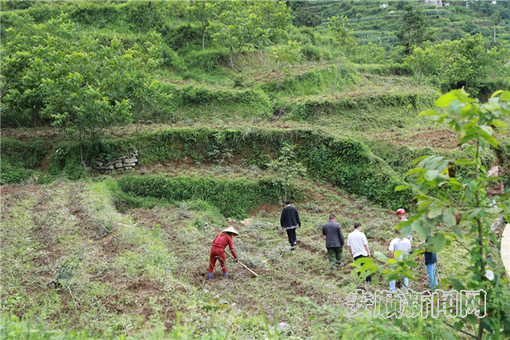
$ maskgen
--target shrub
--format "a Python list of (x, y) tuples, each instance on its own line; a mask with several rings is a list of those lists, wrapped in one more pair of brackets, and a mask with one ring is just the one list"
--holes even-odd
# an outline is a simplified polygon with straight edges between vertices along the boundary
[(170, 48), (166, 46), (162, 49), (162, 53), (161, 58), (163, 59), (162, 66), (165, 67), (173, 69), (176, 71), (185, 71), (187, 70), (187, 66), (183, 59), (179, 56), (177, 52), (174, 51)]
[(0, 185), (16, 183), (20, 183), (33, 175), (33, 171), (24, 169), (19, 163), (12, 165), (7, 162), (2, 161), (0, 165)]
[[(131, 208), (144, 204), (144, 198), (149, 198), (152, 203), (155, 199), (171, 203), (190, 200), (203, 200), (218, 208), (221, 214), (227, 217), (239, 218), (245, 218), (247, 212), (262, 203), (277, 204), (279, 199), (282, 195), (283, 185), (277, 180), (270, 179), (255, 181), (248, 181), (244, 178), (238, 178), (234, 180), (209, 177), (195, 178), (180, 176), (176, 177), (154, 176), (146, 177), (122, 177), (117, 181), (118, 187), (117, 195), (118, 199), (126, 201)], [(203, 221), (197, 217), (192, 224), (199, 230), (203, 229)], [(300, 193), (298, 189), (293, 188), (291, 192), (294, 199), (300, 199)]]
[(23, 143), (20, 141), (7, 138), (1, 138), (1, 156), (2, 162), (7, 162), (11, 164), (19, 164), (21, 167), (31, 169), (41, 165), (43, 159), (47, 153), (47, 147), (42, 140), (38, 140), (27, 143)]
[(187, 23), (183, 23), (176, 26), (166, 26), (161, 29), (161, 33), (168, 46), (177, 51), (181, 50), (185, 48), (189, 49), (196, 48), (201, 48), (202, 35), (202, 31), (200, 27)]
[(301, 51), (304, 56), (305, 56), (307, 60), (312, 61), (318, 62), (322, 60), (326, 60), (329, 61), (333, 59), (332, 53), (329, 50), (315, 46), (311, 44), (307, 44), (302, 47)]
[(224, 48), (222, 49), (210, 49), (195, 51), (190, 51), (186, 56), (186, 61), (190, 68), (196, 67), (206, 72), (211, 72), (217, 70), (221, 66), (228, 66), (229, 50)]

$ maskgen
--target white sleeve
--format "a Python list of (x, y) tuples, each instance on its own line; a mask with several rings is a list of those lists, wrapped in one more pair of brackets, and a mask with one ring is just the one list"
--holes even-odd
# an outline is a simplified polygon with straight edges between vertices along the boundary
[(367, 245), (368, 244), (367, 239), (365, 234), (363, 234), (363, 245)]
[(394, 241), (396, 240), (392, 240), (390, 243), (389, 247), (389, 251), (394, 252), (394, 244), (395, 242)]

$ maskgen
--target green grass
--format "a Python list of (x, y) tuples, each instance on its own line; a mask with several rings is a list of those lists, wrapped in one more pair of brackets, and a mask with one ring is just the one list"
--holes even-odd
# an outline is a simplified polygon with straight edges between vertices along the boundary
[[(248, 213), (253, 222), (248, 225), (228, 221), (206, 202), (189, 201), (150, 210), (132, 209), (120, 214), (114, 207), (114, 197), (107, 182), (55, 182), (49, 185), (10, 186), (4, 194), (2, 237), (4, 244), (1, 251), (4, 268), (2, 278), (2, 316), (16, 315), (24, 320), (10, 319), (1, 326), (20, 337), (30, 328), (42, 338), (54, 330), (53, 335), (70, 338), (106, 337), (158, 338), (158, 332), (171, 339), (194, 337), (220, 338), (224, 331), (232, 337), (259, 338), (265, 327), (259, 307), (259, 302), (272, 329), (278, 312), (278, 320), (289, 323), (296, 337), (315, 338), (337, 333), (341, 327), (354, 327), (355, 320), (346, 317), (345, 297), (359, 287), (358, 279), (348, 266), (332, 272), (328, 263), (320, 228), (331, 211), (337, 215), (346, 235), (350, 232), (355, 221), (362, 221), (372, 251), (386, 252), (393, 228), (397, 221), (393, 213), (359, 198), (306, 179), (299, 179), (299, 186), (307, 198), (294, 203), (300, 211), (303, 226), (298, 231), (298, 244), (296, 252), (290, 252), (285, 233), (277, 226), (281, 207), (277, 204), (263, 206)], [(242, 234), (233, 241), (239, 258), (261, 276), (254, 279), (242, 268), (229, 261), (230, 277), (224, 280), (217, 269), (212, 282), (204, 281), (211, 241), (218, 231), (230, 224)], [(461, 274), (467, 264), (460, 247), (454, 246), (454, 251), (440, 254), (440, 270)], [(412, 325), (400, 326), (390, 321), (362, 320), (380, 332), (391, 326), (398, 335), (413, 331)], [(55, 271), (71, 259), (77, 266), (65, 271), (69, 276), (55, 281)], [(429, 282), (422, 270), (419, 280), (410, 284), (417, 291), (425, 290)], [(98, 239), (99, 227), (112, 221), (114, 227), (111, 232)], [(185, 336), (179, 337), (175, 323), (179, 314)], [(387, 283), (377, 280), (371, 289), (386, 289)], [(216, 169), (200, 168), (196, 174), (203, 176)], [(246, 176), (259, 176), (255, 173), (246, 172)], [(259, 213), (263, 208), (266, 212), (263, 218)], [(344, 259), (349, 261), (349, 257), (344, 250)]]

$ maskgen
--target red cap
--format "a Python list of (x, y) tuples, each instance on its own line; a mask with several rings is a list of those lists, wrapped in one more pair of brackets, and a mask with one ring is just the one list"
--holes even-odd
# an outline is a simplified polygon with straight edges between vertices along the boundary
[(397, 216), (399, 214), (404, 215), (405, 214), (405, 210), (401, 208), (396, 211)]

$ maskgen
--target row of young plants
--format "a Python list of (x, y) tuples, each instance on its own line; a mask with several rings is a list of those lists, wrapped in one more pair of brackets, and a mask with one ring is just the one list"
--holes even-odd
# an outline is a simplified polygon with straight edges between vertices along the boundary
[(388, 94), (373, 94), (364, 96), (354, 97), (348, 96), (339, 100), (334, 101), (326, 99), (308, 99), (302, 104), (294, 108), (293, 112), (289, 115), (288, 119), (302, 121), (310, 120), (321, 115), (340, 115), (349, 114), (349, 110), (383, 107), (417, 107), (433, 103), (434, 94), (430, 93), (422, 93), (409, 91), (408, 93)]
[[(263, 204), (278, 204), (283, 195), (284, 187), (283, 181), (275, 177), (269, 177), (255, 181), (242, 177), (232, 179), (213, 177), (194, 177), (180, 176), (174, 177), (159, 175), (139, 177), (127, 176), (119, 179), (111, 186), (117, 198), (117, 206), (121, 211), (135, 208), (150, 209), (157, 205), (194, 200), (202, 200), (218, 208), (220, 213), (224, 216), (239, 219), (245, 218), (249, 212), (254, 210)], [(292, 188), (287, 194), (294, 200), (302, 200), (302, 194), (298, 188)]]

